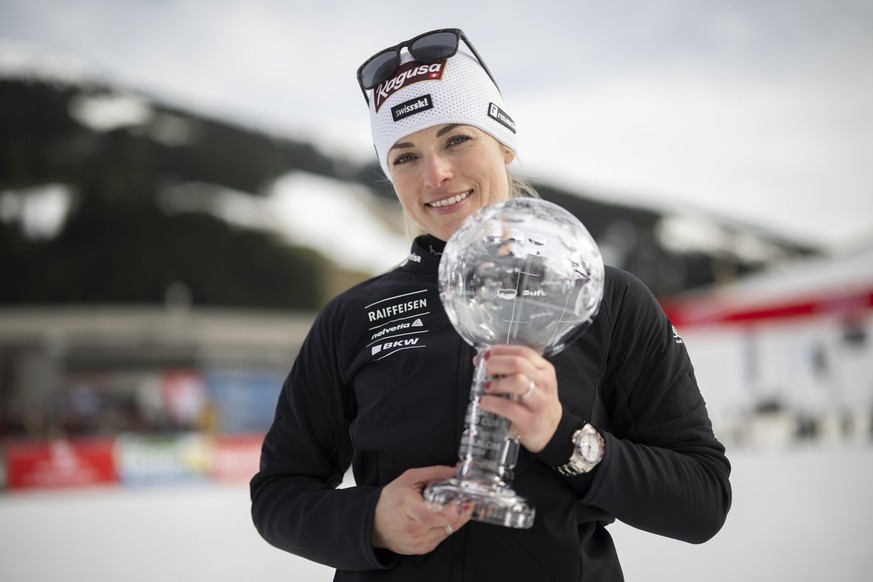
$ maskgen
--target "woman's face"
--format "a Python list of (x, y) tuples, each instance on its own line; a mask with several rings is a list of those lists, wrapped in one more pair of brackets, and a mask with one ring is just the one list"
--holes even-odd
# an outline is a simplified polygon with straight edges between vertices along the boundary
[(487, 133), (471, 126), (449, 124), (422, 129), (399, 140), (388, 152), (388, 162), (395, 191), (406, 214), (426, 232), (446, 241), (463, 220), (480, 209), (509, 197), (509, 187), (506, 167), (514, 158), (514, 152), (506, 148)]

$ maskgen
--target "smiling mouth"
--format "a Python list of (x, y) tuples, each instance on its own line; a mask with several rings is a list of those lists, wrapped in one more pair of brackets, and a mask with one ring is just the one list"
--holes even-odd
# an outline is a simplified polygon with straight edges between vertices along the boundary
[(471, 195), (472, 191), (466, 191), (451, 197), (441, 200), (425, 204), (426, 206), (436, 208), (441, 208), (450, 206), (458, 203), (467, 198)]

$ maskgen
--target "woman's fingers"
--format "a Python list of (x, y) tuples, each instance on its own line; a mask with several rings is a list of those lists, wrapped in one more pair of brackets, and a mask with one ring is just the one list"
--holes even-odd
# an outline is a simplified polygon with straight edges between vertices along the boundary
[(422, 491), (429, 483), (452, 477), (456, 471), (453, 467), (438, 466), (409, 469), (383, 488), (376, 506), (372, 536), (373, 547), (385, 548), (399, 554), (412, 555), (428, 553), (467, 523), (472, 515), (472, 508), (460, 506), (456, 504), (435, 512), (426, 505), (422, 496)]
[(484, 388), (486, 395), (480, 399), (480, 406), (484, 409), (509, 419), (512, 423), (512, 431), (519, 436), (520, 442), (530, 451), (536, 453), (542, 450), (552, 438), (562, 415), (562, 406), (559, 399), (556, 375), (553, 365), (534, 350), (523, 346), (493, 346), (485, 355), (488, 378)]

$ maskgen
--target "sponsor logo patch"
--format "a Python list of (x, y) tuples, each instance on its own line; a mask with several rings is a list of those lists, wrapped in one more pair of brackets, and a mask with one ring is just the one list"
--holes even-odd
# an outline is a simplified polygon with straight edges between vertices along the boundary
[(417, 311), (427, 309), (428, 305), (428, 301), (426, 297), (415, 297), (395, 302), (384, 305), (373, 306), (373, 309), (367, 311), (367, 317), (369, 322), (376, 322), (408, 313), (411, 314)]
[(433, 108), (432, 96), (428, 94), (402, 103), (392, 108), (392, 118), (394, 123), (410, 116)]
[(366, 347), (375, 362), (404, 350), (426, 348), (425, 338), (428, 333), (426, 321), (429, 314), (428, 301), (425, 289), (413, 292), (386, 298), (365, 306), (366, 319), (372, 325), (369, 327), (370, 337)]
[(487, 115), (495, 120), (502, 125), (509, 129), (512, 133), (516, 133), (516, 126), (514, 120), (504, 111), (494, 103), (489, 103), (488, 108)]
[(674, 342), (678, 344), (683, 344), (684, 342), (683, 338), (680, 335), (676, 327), (672, 325), (672, 327)]
[(416, 318), (413, 322), (402, 322), (392, 325), (383, 327), (372, 335), (370, 339), (374, 340), (387, 335), (398, 333), (404, 330), (410, 330), (408, 329), (423, 327), (423, 324), (420, 318)]
[(391, 352), (383, 354), (386, 356), (396, 351), (416, 347), (420, 338), (411, 338), (407, 339), (386, 342), (375, 345), (371, 349), (371, 354), (374, 355), (380, 354), (383, 352)]
[(412, 61), (400, 66), (393, 77), (374, 88), (374, 103), (375, 111), (378, 112), (386, 100), (397, 91), (402, 88), (421, 81), (436, 80), (442, 79), (446, 64), (446, 59), (432, 64), (423, 64), (416, 61)]

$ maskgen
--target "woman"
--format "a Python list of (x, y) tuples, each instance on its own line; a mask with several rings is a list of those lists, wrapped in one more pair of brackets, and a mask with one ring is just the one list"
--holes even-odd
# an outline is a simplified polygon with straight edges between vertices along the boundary
[[(470, 389), (474, 353), (452, 328), (438, 298), (437, 271), (442, 246), (464, 219), (485, 206), (521, 193), (508, 167), (516, 155), (516, 132), (491, 74), (461, 31), (453, 29), (430, 32), (376, 54), (357, 73), (370, 109), (374, 145), (382, 168), (391, 181), (407, 217), (425, 234), (415, 238), (408, 261), (399, 268), (358, 285), (332, 300), (317, 317), (281, 391), (274, 422), (264, 441), (260, 470), (251, 483), (253, 519), (263, 538), (278, 547), (337, 569), (335, 580), (623, 580), (621, 568), (606, 526), (616, 519), (651, 532), (699, 544), (718, 532), (730, 507), (729, 464), (713, 432), (684, 345), (648, 290), (630, 274), (607, 266), (604, 296), (597, 318), (578, 340), (549, 360), (521, 346), (494, 346), (487, 354), (487, 372), (492, 378), (481, 407), (510, 419), (522, 445), (512, 487), (537, 510), (531, 529), (506, 528), (471, 520), (471, 508), (462, 506), (435, 513), (425, 506), (421, 493), (428, 483), (453, 477)], [(351, 464), (357, 486), (336, 489)]]

